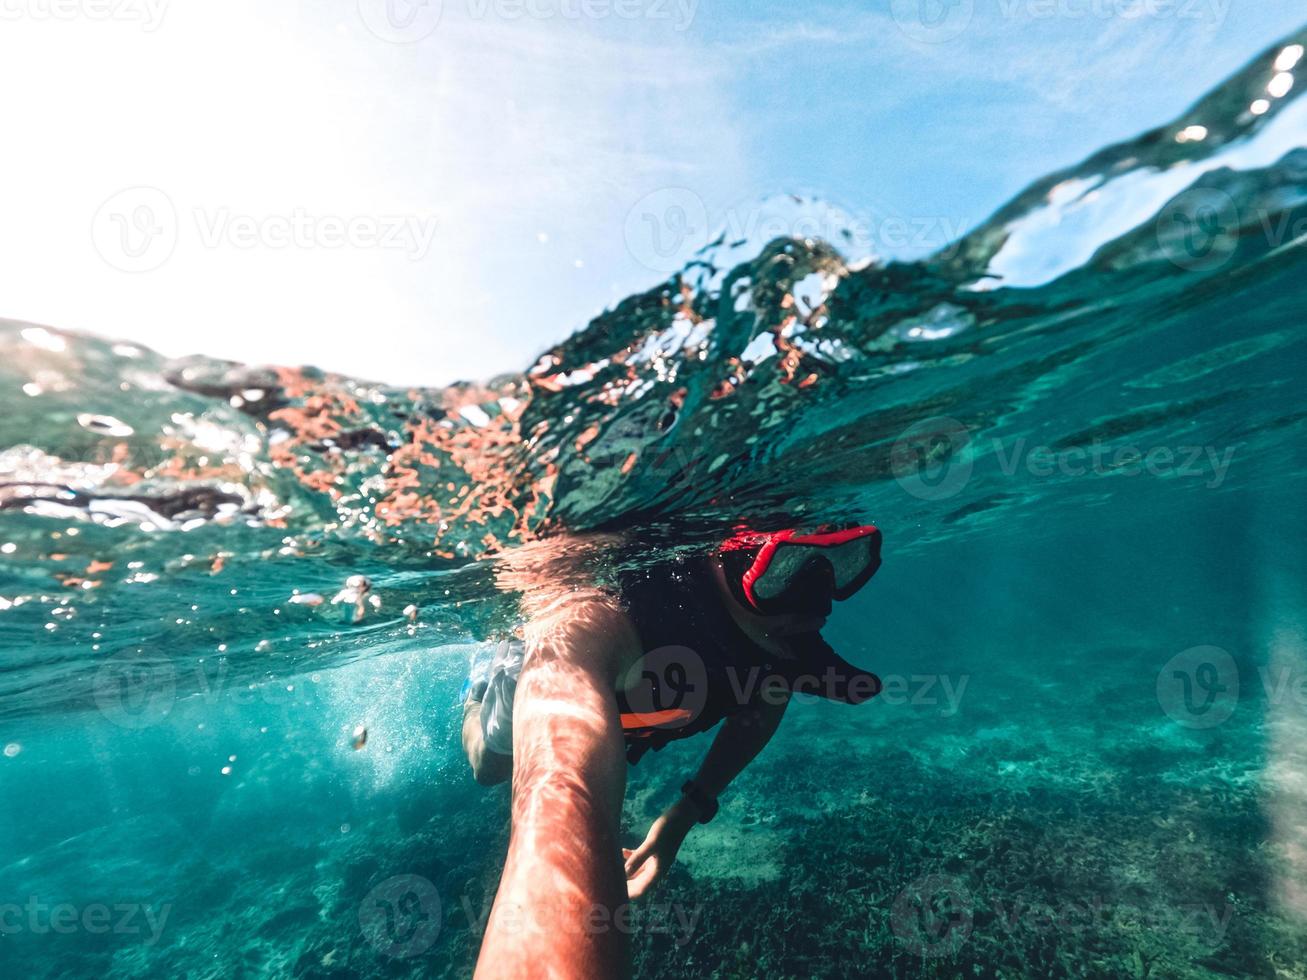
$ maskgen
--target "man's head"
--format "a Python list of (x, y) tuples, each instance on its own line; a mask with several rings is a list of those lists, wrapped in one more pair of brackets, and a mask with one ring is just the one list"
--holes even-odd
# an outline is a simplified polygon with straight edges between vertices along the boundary
[(743, 633), (761, 648), (803, 670), (833, 670), (846, 688), (851, 681), (875, 677), (842, 660), (819, 635), (834, 602), (849, 598), (870, 580), (880, 564), (880, 532), (873, 526), (862, 526), (836, 530), (824, 528), (807, 534), (796, 529), (767, 533), (743, 531), (729, 538), (710, 560), (713, 577), (726, 608)]
[(758, 646), (778, 656), (789, 658), (795, 656), (786, 639), (805, 633), (818, 632), (824, 626), (829, 610), (825, 613), (790, 611), (764, 615), (740, 600), (728, 581), (728, 573), (720, 557), (715, 555), (708, 560), (719, 597), (737, 625)]
[(846, 600), (866, 584), (880, 565), (880, 532), (872, 525), (838, 528), (822, 527), (812, 531), (793, 529), (771, 532), (740, 530), (722, 543), (717, 553), (727, 583), (736, 602), (751, 612), (767, 617), (797, 613), (813, 616), (829, 616), (832, 602)]

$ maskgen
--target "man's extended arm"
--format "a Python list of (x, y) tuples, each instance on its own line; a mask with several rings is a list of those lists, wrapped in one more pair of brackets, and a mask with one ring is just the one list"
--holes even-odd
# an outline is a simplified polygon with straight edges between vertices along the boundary
[[(788, 705), (788, 697), (771, 700), (762, 699), (746, 711), (727, 717), (693, 780), (703, 794), (715, 799), (767, 744), (777, 729)], [(644, 842), (636, 850), (624, 852), (628, 891), (631, 898), (639, 898), (666, 873), (685, 837), (701, 815), (693, 802), (682, 796), (654, 822)]]
[(623, 739), (615, 696), (615, 677), (637, 641), (626, 617), (604, 598), (572, 595), (539, 614), (527, 627), (527, 653), (514, 700), (513, 727), (512, 828), (508, 855), (477, 964), (476, 978), (618, 977), (627, 975), (627, 932), (612, 920), (623, 911), (627, 898), (620, 857), (619, 824), (625, 777)]

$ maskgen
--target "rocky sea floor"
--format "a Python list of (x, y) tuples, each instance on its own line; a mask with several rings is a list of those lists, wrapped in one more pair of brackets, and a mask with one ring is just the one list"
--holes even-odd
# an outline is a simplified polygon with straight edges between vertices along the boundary
[[(1147, 686), (1077, 685), (1071, 659), (1033, 679), (1013, 667), (928, 680), (905, 677), (897, 699), (871, 709), (795, 703), (778, 739), (732, 789), (716, 822), (693, 831), (661, 890), (628, 912), (636, 976), (775, 977), (1298, 977), (1307, 976), (1307, 932), (1278, 898), (1286, 893), (1285, 841), (1275, 834), (1276, 809), (1291, 805), (1267, 762), (1264, 717), (1253, 699), (1221, 727), (1190, 731), (1168, 721)], [(356, 803), (334, 789), (312, 744), (290, 741), (225, 791), (202, 824), (127, 815), (4, 868), (11, 890), (74, 903), (109, 893), (165, 916), (155, 942), (144, 914), (135, 934), (23, 934), (4, 938), (16, 976), (398, 977), (469, 976), (507, 842), (507, 790), (477, 788), (460, 766), (453, 726), (430, 733), (440, 764), (427, 787), (404, 784)], [(637, 842), (707, 742), (673, 745), (632, 769), (624, 824), (629, 845)], [(398, 875), (430, 882), (438, 898), (420, 904), (410, 946), (392, 945), (365, 921), (370, 896)], [(1127, 667), (1150, 653), (1112, 651), (1123, 677), (1149, 675)], [(301, 783), (284, 779), (299, 754)]]

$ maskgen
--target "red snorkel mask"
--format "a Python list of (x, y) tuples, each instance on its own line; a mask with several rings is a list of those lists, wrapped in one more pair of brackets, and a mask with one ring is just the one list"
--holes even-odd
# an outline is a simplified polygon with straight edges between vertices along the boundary
[(808, 534), (795, 528), (773, 532), (741, 531), (724, 541), (719, 550), (729, 586), (738, 602), (761, 615), (797, 614), (828, 615), (833, 601), (844, 601), (863, 587), (880, 566), (881, 532), (874, 526), (866, 525), (836, 530), (824, 527)]

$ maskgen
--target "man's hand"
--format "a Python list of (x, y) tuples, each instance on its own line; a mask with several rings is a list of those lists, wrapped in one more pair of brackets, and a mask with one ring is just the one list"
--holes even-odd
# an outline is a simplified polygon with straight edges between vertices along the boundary
[(652, 825), (644, 842), (634, 850), (623, 848), (628, 895), (631, 900), (639, 899), (650, 891), (664, 876), (674, 861), (678, 850), (695, 821), (693, 811), (681, 800), (667, 809)]

